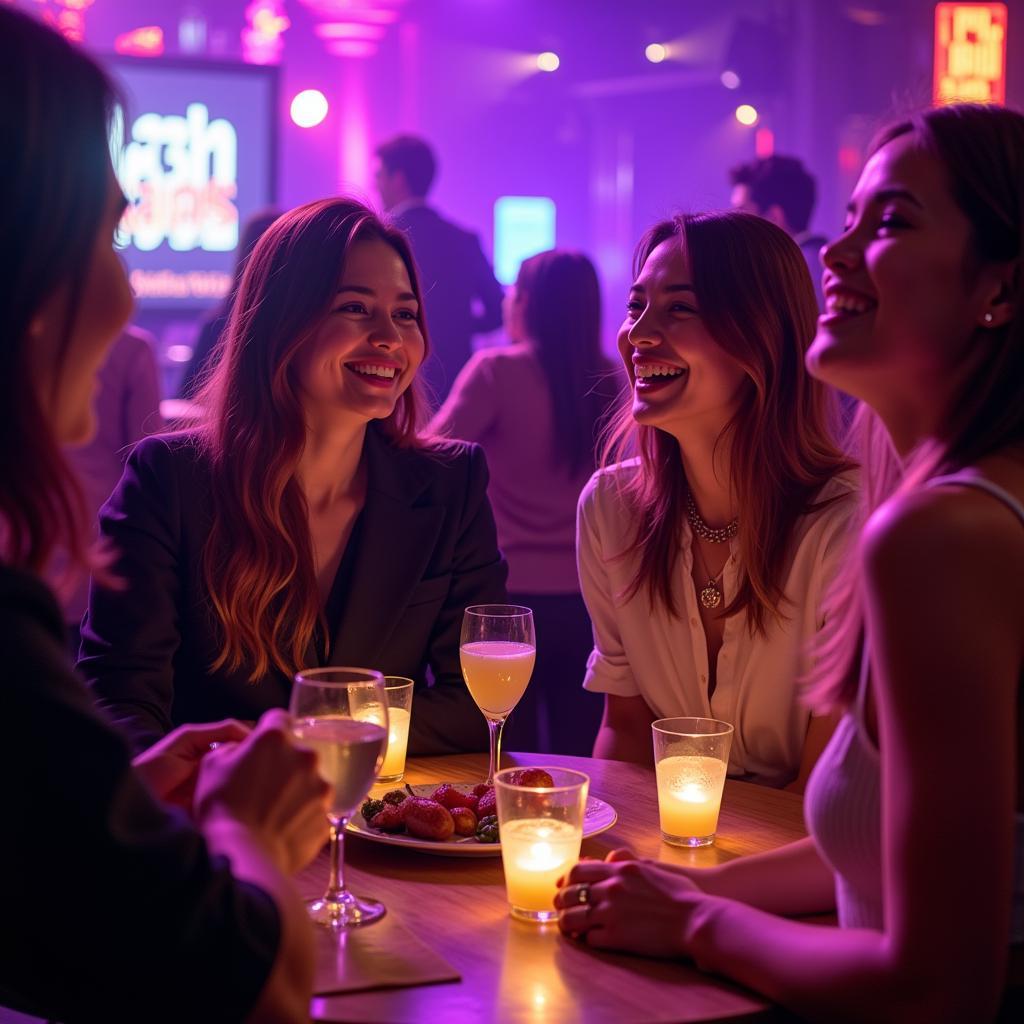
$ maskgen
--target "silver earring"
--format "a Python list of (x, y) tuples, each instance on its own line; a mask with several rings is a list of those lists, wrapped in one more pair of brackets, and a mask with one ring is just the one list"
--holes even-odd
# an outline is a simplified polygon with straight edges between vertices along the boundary
[(994, 319), (994, 315), (990, 312), (986, 312), (983, 317), (984, 322), (987, 324), (993, 323)]

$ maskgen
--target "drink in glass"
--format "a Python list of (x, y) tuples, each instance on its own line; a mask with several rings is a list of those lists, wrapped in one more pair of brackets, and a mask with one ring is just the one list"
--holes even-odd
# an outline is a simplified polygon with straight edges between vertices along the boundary
[(487, 721), (490, 741), (490, 756), (487, 782), (491, 784), (499, 767), (501, 734), (505, 720), (520, 700), (532, 675), (536, 654), (536, 645), (532, 610), (523, 606), (507, 605), (477, 605), (465, 609), (462, 627), (460, 658), (463, 675), (471, 695)]
[(372, 785), (383, 758), (388, 735), (387, 705), (383, 674), (373, 670), (353, 668), (326, 668), (301, 671), (295, 678), (290, 703), (294, 734), (299, 742), (317, 752), (320, 774), (334, 789), (328, 816), (330, 823), (330, 879), (325, 894), (308, 905), (314, 922), (338, 929), (354, 927), (378, 919), (386, 912), (382, 903), (358, 899), (345, 888), (343, 873), (343, 832), (348, 821)]

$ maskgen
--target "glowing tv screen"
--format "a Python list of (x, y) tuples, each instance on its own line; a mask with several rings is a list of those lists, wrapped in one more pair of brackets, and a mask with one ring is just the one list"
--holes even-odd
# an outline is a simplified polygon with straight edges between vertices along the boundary
[(277, 79), (274, 67), (111, 56), (104, 62), (122, 88), (127, 103), (122, 145), (115, 145), (118, 176), (129, 203), (119, 231), (119, 243), (139, 305), (152, 309), (197, 309), (213, 305), (228, 291), (240, 229), (250, 215), (275, 201)]

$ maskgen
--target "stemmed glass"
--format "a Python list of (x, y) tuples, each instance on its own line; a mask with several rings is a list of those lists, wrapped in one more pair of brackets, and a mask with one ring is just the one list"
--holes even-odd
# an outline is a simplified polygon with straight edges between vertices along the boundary
[(338, 929), (350, 928), (376, 920), (385, 913), (384, 905), (376, 901), (358, 899), (345, 888), (343, 870), (343, 833), (349, 819), (371, 787), (382, 762), (388, 736), (387, 702), (383, 675), (379, 671), (357, 668), (325, 668), (305, 670), (296, 675), (289, 705), (295, 738), (318, 753), (320, 775), (334, 788), (328, 817), (330, 822), (330, 877), (325, 895), (308, 903), (309, 914), (316, 923)]
[(465, 608), (461, 633), (460, 658), (462, 672), (471, 695), (485, 717), (489, 728), (490, 754), (487, 784), (493, 784), (493, 778), (499, 767), (501, 735), (505, 720), (520, 700), (530, 680), (535, 663), (536, 645), (532, 609), (514, 605), (478, 605)]

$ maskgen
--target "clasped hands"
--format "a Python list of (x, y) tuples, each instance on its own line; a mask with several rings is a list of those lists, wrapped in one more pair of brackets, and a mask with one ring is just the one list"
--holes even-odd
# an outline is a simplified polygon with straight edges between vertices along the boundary
[(554, 904), (559, 911), (559, 927), (565, 935), (598, 949), (617, 950), (650, 957), (675, 958), (690, 955), (688, 938), (693, 911), (708, 897), (692, 879), (687, 869), (648, 860), (638, 860), (628, 850), (615, 850), (604, 860), (582, 860), (560, 881)]

